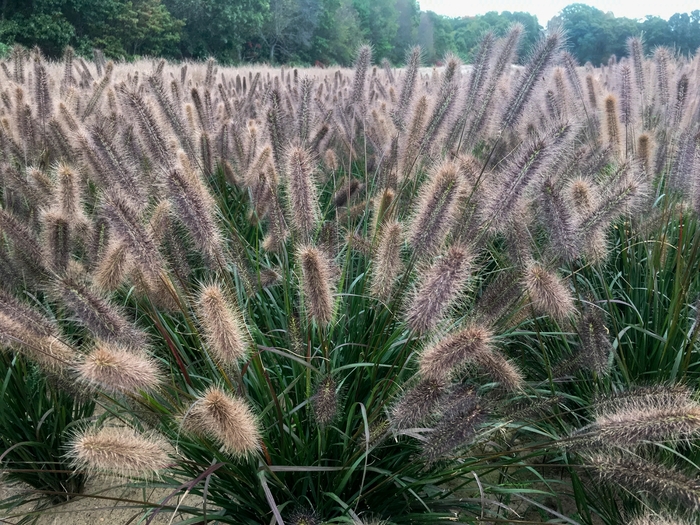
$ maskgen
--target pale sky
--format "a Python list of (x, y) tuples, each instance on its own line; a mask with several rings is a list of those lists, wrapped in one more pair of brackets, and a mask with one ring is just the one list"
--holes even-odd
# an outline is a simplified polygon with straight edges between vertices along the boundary
[[(544, 0), (527, 2), (516, 0), (418, 0), (422, 11), (433, 11), (437, 13), (453, 17), (483, 14), (490, 11), (525, 11), (537, 16), (539, 24), (543, 26), (564, 7), (573, 3), (577, 3), (577, 0)], [(666, 20), (676, 13), (687, 13), (700, 8), (700, 1), (696, 0), (627, 0), (614, 2), (610, 0), (582, 0), (578, 3), (584, 3), (597, 8), (605, 12), (612, 11), (615, 16), (637, 19), (643, 18), (647, 15), (659, 16)]]

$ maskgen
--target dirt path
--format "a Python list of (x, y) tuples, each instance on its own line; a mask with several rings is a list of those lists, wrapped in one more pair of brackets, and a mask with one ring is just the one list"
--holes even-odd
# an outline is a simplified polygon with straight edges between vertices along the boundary
[[(132, 525), (140, 523), (143, 512), (137, 502), (158, 503), (169, 494), (169, 490), (157, 488), (153, 489), (137, 489), (125, 487), (120, 479), (110, 478), (95, 478), (87, 484), (85, 493), (100, 497), (82, 497), (53, 507), (36, 510), (34, 505), (25, 505), (10, 512), (0, 511), (0, 524), (17, 524), (24, 518), (36, 516), (36, 525)], [(164, 511), (150, 523), (159, 525), (175, 523), (186, 517), (180, 513), (173, 519), (173, 511)], [(27, 488), (5, 486), (0, 483), (0, 501), (23, 492)], [(182, 503), (190, 506), (201, 505), (201, 498), (189, 495)], [(177, 505), (178, 499), (174, 498), (167, 504)], [(115, 499), (134, 501), (134, 503), (126, 503)]]

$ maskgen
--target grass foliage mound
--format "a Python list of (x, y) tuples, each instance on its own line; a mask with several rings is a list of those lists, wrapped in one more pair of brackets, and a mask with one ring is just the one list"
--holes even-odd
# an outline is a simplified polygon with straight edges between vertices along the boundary
[[(170, 496), (146, 505), (143, 522), (175, 510), (190, 516), (181, 523), (292, 524), (348, 523), (534, 522), (529, 506), (544, 520), (561, 523), (682, 523), (700, 512), (697, 295), (699, 291), (700, 128), (699, 59), (680, 59), (664, 48), (645, 58), (639, 39), (629, 41), (630, 56), (601, 69), (578, 67), (557, 30), (543, 37), (523, 68), (511, 67), (523, 29), (515, 24), (502, 39), (486, 33), (470, 69), (448, 56), (445, 68), (425, 74), (415, 48), (404, 70), (377, 69), (367, 46), (359, 50), (354, 71), (222, 69), (212, 61), (175, 67), (162, 61), (124, 65), (76, 60), (69, 50), (60, 64), (16, 47), (0, 74), (0, 286), (1, 395), (0, 462), (8, 477), (23, 480), (56, 501), (80, 492), (83, 475), (101, 473), (172, 488)], [(184, 492), (202, 497), (200, 506), (177, 505)], [(21, 377), (39, 378), (29, 393)]]

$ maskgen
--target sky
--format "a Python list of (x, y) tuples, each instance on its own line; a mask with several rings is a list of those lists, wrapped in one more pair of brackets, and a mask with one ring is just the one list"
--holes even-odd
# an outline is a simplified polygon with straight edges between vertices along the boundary
[[(418, 0), (422, 11), (433, 11), (439, 14), (455, 17), (462, 16), (471, 16), (492, 11), (525, 11), (537, 16), (539, 24), (543, 26), (564, 7), (578, 1), (576, 0), (545, 0), (525, 2), (521, 0)], [(606, 12), (612, 11), (615, 16), (637, 19), (643, 18), (647, 15), (659, 16), (666, 20), (676, 13), (687, 13), (700, 8), (700, 2), (696, 0), (621, 0), (614, 2), (607, 0), (583, 0), (579, 2), (593, 6)]]

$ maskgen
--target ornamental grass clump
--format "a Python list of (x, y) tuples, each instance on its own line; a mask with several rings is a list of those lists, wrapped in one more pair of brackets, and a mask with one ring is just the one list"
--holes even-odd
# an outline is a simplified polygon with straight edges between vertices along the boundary
[[(562, 48), (565, 36), (557, 30), (544, 35), (521, 70), (512, 66), (524, 28), (516, 23), (502, 38), (486, 33), (469, 71), (454, 56), (428, 76), (420, 67), (420, 49), (410, 50), (407, 69), (374, 68), (370, 46), (359, 50), (355, 70), (218, 69), (212, 59), (205, 64), (77, 62), (68, 51), (62, 63), (49, 63), (32, 51), (33, 69), (24, 68), (25, 52), (15, 51), (0, 90), (0, 146), (0, 332), (3, 363), (46, 381), (41, 395), (27, 398), (18, 381), (2, 383), (10, 416), (0, 413), (1, 469), (45, 492), (63, 485), (73, 496), (83, 484), (65, 484), (65, 470), (79, 479), (106, 472), (138, 487), (154, 483), (202, 498), (202, 505), (179, 506), (189, 522), (261, 523), (436, 523), (444, 520), (518, 522), (520, 497), (557, 519), (565, 515), (550, 502), (571, 499), (568, 521), (626, 523), (629, 517), (698, 506), (698, 297), (700, 293), (697, 162), (698, 57), (680, 60), (662, 49), (650, 62), (639, 39), (630, 41), (631, 58), (584, 70)], [(37, 440), (44, 415), (58, 437), (46, 449)], [(142, 510), (146, 521), (165, 511), (167, 502), (148, 501)]]

